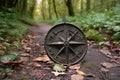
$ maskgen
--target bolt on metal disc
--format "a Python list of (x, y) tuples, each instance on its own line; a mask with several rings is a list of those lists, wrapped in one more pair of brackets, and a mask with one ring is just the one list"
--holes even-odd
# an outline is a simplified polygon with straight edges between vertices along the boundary
[(87, 49), (87, 42), (86, 38), (84, 34), (79, 28), (72, 24), (66, 23), (60, 23), (62, 24), (58, 24), (54, 26), (54, 27), (49, 30), (45, 38), (45, 49), (47, 53), (47, 54), (54, 62), (65, 65), (71, 65), (76, 63), (82, 60), (84, 57), (86, 53)]

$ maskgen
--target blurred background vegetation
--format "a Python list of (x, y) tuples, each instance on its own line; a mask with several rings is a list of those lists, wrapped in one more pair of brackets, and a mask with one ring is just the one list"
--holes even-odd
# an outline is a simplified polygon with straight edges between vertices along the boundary
[[(22, 46), (21, 45), (20, 42), (24, 35), (29, 32), (28, 27), (28, 26), (32, 26), (36, 24), (34, 23), (41, 22), (45, 22), (54, 24), (57, 23), (62, 22), (62, 17), (65, 15), (67, 19), (67, 21), (76, 25), (85, 32), (87, 38), (90, 40), (96, 41), (102, 44), (107, 42), (109, 41), (110, 43), (119, 45), (120, 43), (120, 0), (0, 0), (0, 61), (7, 60), (15, 60), (19, 52), (15, 49)], [(2, 65), (1, 62), (0, 65)]]
[(99, 42), (102, 41), (106, 40), (117, 41), (119, 42), (120, 38), (119, 36), (120, 34), (120, 0), (8, 0), (1, 0), (0, 3), (0, 41), (5, 41), (5, 39), (9, 39), (11, 37), (12, 40), (17, 40), (21, 39), (26, 32), (27, 30), (26, 24), (31, 25), (32, 25), (36, 22), (44, 21), (45, 22), (54, 23), (58, 23), (62, 21), (62, 16), (64, 16), (64, 14), (67, 18), (67, 22), (73, 23), (78, 26), (83, 30), (84, 30), (89, 40), (94, 40)]

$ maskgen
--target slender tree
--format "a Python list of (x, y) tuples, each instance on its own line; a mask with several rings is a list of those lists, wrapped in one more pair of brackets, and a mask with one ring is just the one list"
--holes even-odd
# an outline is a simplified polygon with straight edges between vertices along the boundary
[(45, 16), (44, 9), (44, 0), (42, 0), (42, 6), (41, 10), (43, 19), (45, 20)]
[(83, 11), (83, 0), (81, 0), (81, 4), (80, 2), (81, 6), (81, 14)]
[(49, 8), (48, 6), (49, 15), (49, 19), (51, 19), (51, 0), (48, 0), (48, 4)]
[(56, 10), (55, 0), (53, 0), (53, 4), (54, 10), (55, 13), (57, 18), (58, 18), (57, 9)]
[(21, 8), (20, 12), (21, 10), (21, 13), (25, 14), (26, 13), (27, 5), (27, 0), (23, 0), (21, 1), (22, 3)]
[(75, 14), (73, 8), (72, 0), (64, 0), (68, 9), (69, 16), (74, 16)]
[(27, 5), (27, 11), (26, 9), (27, 14), (29, 14), (32, 19), (34, 15), (35, 4), (36, 6), (36, 0), (29, 0), (29, 3)]
[(86, 0), (86, 11), (89, 11), (90, 9), (90, 0)]
[(26, 11), (27, 7), (27, 0), (18, 0), (16, 8), (18, 12), (18, 13), (23, 14), (25, 14), (27, 10)]

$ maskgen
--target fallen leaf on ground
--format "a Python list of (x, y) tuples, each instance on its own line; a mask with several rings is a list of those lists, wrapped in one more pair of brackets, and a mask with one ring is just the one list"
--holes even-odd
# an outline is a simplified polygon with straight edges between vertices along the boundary
[(66, 71), (66, 68), (63, 66), (59, 64), (55, 64), (53, 68), (53, 70), (60, 72), (62, 72)]
[(25, 39), (24, 38), (21, 42), (22, 45), (24, 45), (28, 43), (29, 42)]
[(37, 58), (32, 61), (36, 61), (49, 62), (50, 61), (49, 57), (47, 55), (43, 55), (43, 56)]
[(52, 73), (56, 76), (64, 74), (67, 74), (64, 72), (52, 71)]
[(39, 63), (35, 62), (32, 64), (34, 67), (41, 67), (41, 65)]
[(5, 51), (4, 50), (0, 50), (0, 55), (4, 55), (5, 53)]
[(77, 74), (73, 74), (75, 75), (71, 75), (71, 80), (83, 80), (84, 78), (84, 77)]
[(85, 77), (95, 77), (95, 75), (90, 73), (91, 74), (86, 74)]
[(1, 62), (4, 64), (6, 64), (10, 63), (10, 60), (2, 60)]
[(23, 47), (25, 50), (31, 50), (31, 48), (26, 46), (25, 44)]
[(100, 53), (101, 51), (102, 53), (107, 55), (111, 55), (111, 52), (108, 50), (100, 49)]
[(31, 50), (31, 48), (26, 46), (27, 45), (23, 45), (23, 50), (24, 48), (26, 52), (30, 52)]
[(118, 46), (117, 48), (113, 48), (113, 51), (120, 52), (120, 48)]
[(81, 76), (86, 76), (86, 73), (82, 72), (84, 71), (76, 70), (77, 73)]
[(28, 38), (32, 38), (34, 36), (31, 35), (27, 35)]
[(120, 65), (120, 59), (118, 59), (114, 58), (116, 59), (111, 59), (110, 61)]
[(109, 70), (105, 68), (101, 68), (101, 71), (104, 72), (109, 72)]
[(20, 57), (18, 61), (25, 62), (29, 61), (29, 57)]
[(107, 57), (112, 58), (111, 53), (109, 50), (100, 49), (99, 51), (105, 55)]
[(24, 57), (29, 57), (31, 55), (27, 53), (22, 53), (24, 54), (19, 54), (19, 56)]
[(80, 64), (76, 64), (76, 65), (69, 66), (69, 69), (73, 69), (77, 70), (80, 69), (81, 65), (80, 67)]
[(0, 42), (0, 47), (1, 49), (2, 45)]
[(113, 58), (118, 59), (120, 59), (120, 56), (113, 56)]
[(100, 64), (103, 65), (101, 66), (108, 68), (110, 68), (120, 66), (120, 65), (115, 64), (115, 63), (104, 62)]
[(13, 61), (14, 64), (21, 64), (25, 61), (21, 59), (19, 60)]
[(49, 79), (52, 80), (57, 80), (55, 79)]

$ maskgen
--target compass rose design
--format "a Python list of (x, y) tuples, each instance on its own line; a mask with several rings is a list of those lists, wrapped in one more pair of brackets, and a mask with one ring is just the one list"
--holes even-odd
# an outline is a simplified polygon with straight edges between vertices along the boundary
[(71, 65), (76, 63), (82, 60), (84, 57), (86, 53), (87, 49), (87, 42), (86, 38), (84, 34), (79, 28), (72, 24), (66, 23), (60, 23), (62, 24), (55, 25), (48, 33), (45, 39), (45, 49), (48, 55), (54, 62), (59, 63), (65, 65)]

